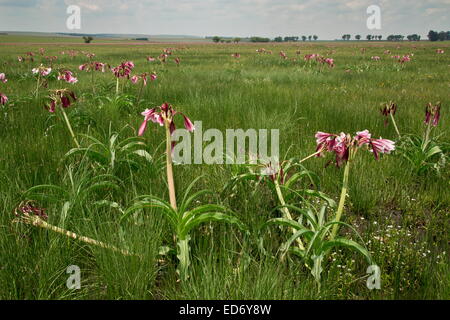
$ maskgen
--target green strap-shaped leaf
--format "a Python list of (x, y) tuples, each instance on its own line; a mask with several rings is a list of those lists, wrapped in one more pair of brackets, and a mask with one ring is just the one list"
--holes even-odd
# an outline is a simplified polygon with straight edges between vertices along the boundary
[(238, 229), (244, 230), (246, 229), (245, 225), (237, 218), (220, 212), (208, 212), (210, 213), (205, 213), (190, 220), (184, 227), (180, 232), (180, 238), (186, 237), (193, 228), (203, 223), (208, 222), (216, 221), (217, 222), (223, 222), (237, 225)]

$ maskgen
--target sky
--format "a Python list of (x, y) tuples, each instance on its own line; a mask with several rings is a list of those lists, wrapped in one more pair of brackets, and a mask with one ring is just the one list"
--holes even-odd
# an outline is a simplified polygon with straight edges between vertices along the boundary
[[(265, 37), (286, 36), (318, 35), (321, 40), (329, 40), (340, 38), (343, 34), (360, 35), (374, 34), (386, 36), (390, 34), (401, 34), (405, 35), (417, 33), (425, 37), (429, 30), (446, 31), (450, 30), (450, 0), (226, 0), (45, 0), (0, 0), (0, 31), (20, 31), (141, 34), (154, 35), (159, 34), (209, 36), (261, 36)], [(66, 11), (69, 5), (78, 5), (81, 9), (81, 30), (70, 30), (65, 26), (69, 15)], [(378, 5), (381, 10), (381, 30), (370, 30), (366, 27), (369, 16), (366, 11), (370, 5)]]

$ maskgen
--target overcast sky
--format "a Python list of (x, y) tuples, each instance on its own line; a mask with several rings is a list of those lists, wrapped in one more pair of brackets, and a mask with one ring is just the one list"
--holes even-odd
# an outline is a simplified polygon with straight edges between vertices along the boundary
[[(205, 36), (217, 35), (222, 36), (296, 36), (316, 34), (322, 39), (331, 39), (340, 38), (343, 33), (358, 34), (380, 34), (384, 36), (391, 34), (409, 34), (416, 33), (425, 36), (430, 29), (441, 31), (450, 29), (450, 0), (280, 0), (92, 0), (0, 0), (0, 30), (9, 31), (74, 32), (66, 28), (67, 13), (67, 5), (76, 4), (81, 7), (81, 30), (75, 30), (81, 33), (113, 33), (190, 35)], [(369, 5), (378, 5), (381, 9), (381, 30), (368, 30), (366, 24), (369, 15), (365, 11)]]

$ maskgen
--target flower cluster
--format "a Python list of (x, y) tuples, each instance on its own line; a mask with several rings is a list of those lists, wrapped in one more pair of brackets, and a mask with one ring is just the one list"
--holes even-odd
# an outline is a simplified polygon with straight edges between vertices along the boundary
[(442, 49), (438, 49), (437, 48), (436, 53), (440, 54), (444, 54), (446, 52)]
[(63, 70), (65, 71), (60, 72), (58, 76), (58, 80), (63, 80), (67, 82), (72, 84), (78, 82), (78, 79), (75, 77), (74, 77), (72, 72), (68, 70)]
[(36, 216), (45, 220), (47, 220), (48, 216), (45, 211), (46, 209), (38, 207), (29, 202), (28, 203), (19, 205), (19, 206), (16, 210), (16, 216), (19, 216), (19, 212), (25, 215), (26, 216)]
[(395, 142), (387, 139), (372, 139), (369, 130), (365, 130), (356, 133), (353, 137), (349, 134), (341, 133), (339, 135), (322, 132), (317, 132), (315, 136), (317, 145), (317, 151), (320, 152), (317, 156), (322, 156), (323, 151), (334, 153), (336, 157), (336, 165), (339, 167), (349, 159), (351, 148), (359, 148), (363, 146), (367, 146), (369, 150), (374, 154), (375, 159), (379, 160), (379, 153), (389, 153), (395, 149)]
[(372, 56), (371, 59), (375, 61), (379, 61), (382, 59), (378, 56)]
[(105, 72), (105, 68), (107, 67), (107, 63), (97, 62), (93, 61), (95, 62), (86, 63), (79, 66), (79, 70), (88, 72), (93, 70), (98, 71)]
[(144, 81), (143, 82), (143, 85), (146, 86), (147, 84), (148, 79), (146, 78), (150, 78), (151, 81), (153, 81), (157, 79), (157, 75), (154, 73), (143, 73), (139, 75), (135, 75), (130, 78), (130, 81), (134, 84), (135, 84), (140, 80)]
[(440, 115), (441, 103), (439, 102), (434, 105), (432, 103), (428, 103), (426, 106), (425, 111), (425, 118), (424, 123), (428, 125), (431, 123), (432, 126), (436, 127), (438, 124), (440, 119)]
[(131, 61), (126, 61), (124, 62), (123, 62), (118, 66), (112, 69), (111, 69), (114, 74), (117, 78), (121, 78), (125, 77), (129, 79), (130, 77), (131, 72), (135, 66), (133, 62)]
[(59, 105), (64, 108), (68, 108), (71, 104), (77, 100), (76, 96), (74, 92), (67, 89), (59, 89), (57, 90), (53, 90), (51, 95), (50, 96), (50, 103), (46, 105), (45, 106), (45, 107), (49, 112), (54, 113), (56, 110), (56, 106)]
[(176, 114), (181, 114), (184, 119), (184, 127), (190, 132), (194, 132), (195, 128), (193, 124), (189, 118), (182, 113), (175, 110), (172, 105), (167, 103), (163, 103), (162, 105), (151, 109), (147, 109), (141, 113), (144, 116), (144, 120), (140, 127), (138, 132), (139, 136), (143, 135), (145, 131), (147, 126), (147, 122), (151, 120), (153, 123), (157, 123), (162, 126), (165, 124), (169, 126), (171, 135), (176, 129), (173, 119)]
[(48, 68), (44, 66), (41, 64), (39, 67), (35, 68), (32, 69), (33, 74), (38, 74), (38, 73), (42, 76), (46, 76), (50, 74), (52, 69), (53, 68)]
[(398, 105), (394, 102), (391, 101), (382, 105), (383, 106), (380, 110), (381, 114), (386, 117), (385, 122), (385, 127), (388, 123), (388, 116), (391, 115), (395, 115)]

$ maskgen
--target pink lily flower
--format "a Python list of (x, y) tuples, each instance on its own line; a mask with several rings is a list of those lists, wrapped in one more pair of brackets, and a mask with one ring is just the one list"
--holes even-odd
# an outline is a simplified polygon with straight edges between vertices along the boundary
[(58, 79), (59, 80), (63, 80), (67, 82), (72, 84), (78, 82), (78, 80), (77, 78), (73, 76), (72, 72), (68, 70), (66, 70), (59, 74)]
[(175, 110), (171, 105), (167, 103), (163, 103), (162, 105), (151, 109), (147, 109), (141, 113), (144, 117), (144, 120), (139, 129), (138, 133), (139, 137), (143, 135), (147, 127), (147, 122), (151, 120), (152, 122), (160, 124), (162, 126), (166, 122), (169, 126), (171, 135), (176, 129), (175, 124), (173, 120), (176, 114), (181, 114), (184, 119), (184, 125), (186, 129), (190, 132), (194, 131), (195, 128), (191, 121), (187, 116), (182, 113)]
[(330, 58), (326, 58), (325, 60), (325, 64), (326, 62), (330, 67), (334, 67), (334, 59)]
[(150, 56), (148, 56), (147, 59), (148, 62), (154, 62), (156, 59), (154, 57)]
[(6, 105), (7, 101), (8, 103), (8, 98), (5, 94), (1, 93), (0, 94), (0, 105)]
[(39, 72), (41, 76), (46, 76), (50, 74), (52, 69), (53, 68), (49, 68), (45, 67), (41, 64), (39, 67), (35, 68), (32, 69), (33, 74), (38, 74)]
[(446, 52), (442, 49), (438, 49), (437, 48), (436, 53), (440, 54), (444, 54)]
[(8, 81), (6, 77), (5, 73), (0, 73), (0, 81), (4, 83), (6, 83)]
[(389, 154), (391, 151), (395, 150), (395, 142), (387, 139), (383, 139), (379, 138), (381, 139), (371, 139), (369, 143), (370, 147), (371, 147), (370, 151), (374, 153), (375, 159), (379, 160), (379, 158), (378, 154), (381, 153), (385, 153)]
[(379, 61), (382, 59), (378, 56), (372, 56), (371, 59), (375, 61)]
[(114, 74), (117, 78), (121, 78), (124, 77), (129, 78), (132, 70), (134, 67), (134, 63), (130, 61), (127, 61), (123, 62), (118, 66), (112, 69), (111, 69)]

